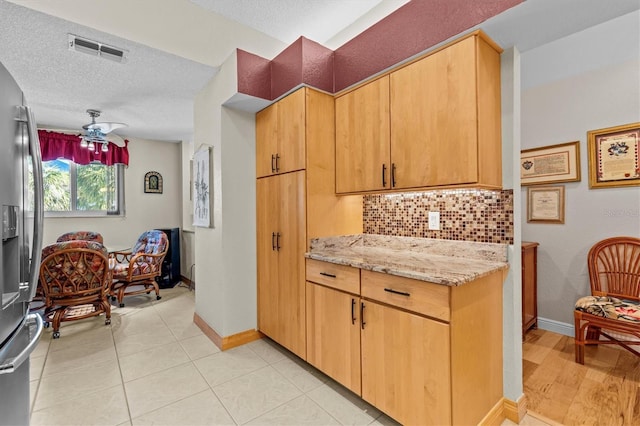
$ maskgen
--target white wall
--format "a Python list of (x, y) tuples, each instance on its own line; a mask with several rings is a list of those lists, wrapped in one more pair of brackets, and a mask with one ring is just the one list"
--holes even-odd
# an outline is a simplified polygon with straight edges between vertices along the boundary
[[(522, 220), (522, 240), (539, 242), (538, 255), (538, 313), (541, 327), (569, 335), (573, 333), (573, 305), (578, 298), (590, 293), (586, 260), (587, 252), (594, 243), (606, 237), (625, 235), (640, 237), (640, 187), (600, 189), (588, 189), (587, 131), (640, 121), (640, 11), (629, 14), (522, 54), (523, 87), (528, 87), (522, 93), (522, 149), (532, 148), (580, 140), (581, 181), (561, 184), (565, 187), (566, 207), (564, 224), (542, 224), (526, 223), (526, 215)], [(522, 188), (521, 210), (526, 212), (526, 187)]]
[[(521, 241), (521, 230), (519, 226), (514, 226), (514, 243), (508, 249), (509, 270), (503, 285), (503, 385), (505, 397), (516, 402), (523, 394), (521, 327), (522, 322), (521, 301), (521, 258), (519, 249)], [(514, 223), (518, 225), (521, 214), (520, 205), (520, 192), (513, 188), (518, 188), (520, 183), (519, 175), (515, 175), (513, 165), (518, 163), (521, 142), (520, 137), (521, 129), (520, 112), (520, 54), (516, 47), (511, 47), (503, 52), (501, 56), (501, 81), (502, 143), (502, 155), (503, 189), (514, 189)]]
[[(179, 144), (131, 138), (128, 146), (130, 157), (129, 167), (125, 169), (125, 199), (126, 215), (122, 217), (105, 217), (91, 218), (87, 217), (45, 218), (44, 227), (44, 245), (55, 242), (58, 236), (66, 232), (78, 230), (96, 231), (102, 234), (107, 246), (132, 246), (142, 232), (155, 228), (166, 228), (181, 227), (181, 219), (182, 207), (180, 202), (182, 196), (181, 152)], [(158, 171), (163, 177), (163, 194), (144, 193), (144, 174), (149, 171)]]
[(194, 150), (203, 144), (213, 146), (213, 228), (195, 228), (196, 313), (222, 337), (256, 328), (257, 314), (256, 297), (255, 170), (255, 135), (254, 114), (230, 110), (222, 105), (237, 92), (237, 79), (236, 58), (235, 53), (222, 65), (220, 72), (199, 94), (195, 103), (195, 125)]

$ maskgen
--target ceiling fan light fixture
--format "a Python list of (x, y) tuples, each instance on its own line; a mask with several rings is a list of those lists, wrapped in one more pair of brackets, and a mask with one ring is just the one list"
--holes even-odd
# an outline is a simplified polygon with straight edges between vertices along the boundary
[(96, 118), (100, 116), (101, 111), (94, 109), (87, 109), (86, 112), (91, 118), (91, 123), (81, 126), (85, 132), (80, 141), (80, 147), (89, 149), (96, 154), (98, 154), (100, 150), (104, 152), (109, 152), (109, 142), (106, 135), (115, 129), (128, 126), (124, 123), (106, 122), (96, 122)]

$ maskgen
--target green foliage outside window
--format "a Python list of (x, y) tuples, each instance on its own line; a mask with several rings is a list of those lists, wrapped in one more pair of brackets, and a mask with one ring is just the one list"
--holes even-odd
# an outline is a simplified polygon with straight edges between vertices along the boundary
[(68, 167), (66, 171), (61, 167), (56, 167), (55, 162), (44, 162), (43, 167), (44, 201), (45, 211), (71, 211), (70, 188), (70, 175)]
[(91, 164), (83, 166), (77, 166), (77, 210), (88, 211), (94, 210), (105, 211), (112, 211), (116, 209), (116, 179), (115, 166), (110, 166)]
[(123, 173), (118, 173), (121, 166), (107, 166), (100, 164), (78, 165), (66, 159), (43, 162), (44, 204), (46, 212), (89, 212), (111, 214), (120, 212), (118, 192), (122, 186), (119, 182), (119, 177)]

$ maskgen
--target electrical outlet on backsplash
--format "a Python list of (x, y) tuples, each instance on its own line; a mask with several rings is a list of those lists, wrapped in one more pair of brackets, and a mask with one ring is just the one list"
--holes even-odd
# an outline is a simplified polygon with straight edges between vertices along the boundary
[[(495, 243), (513, 244), (514, 227), (513, 220), (513, 190), (491, 190), (458, 189), (421, 192), (365, 195), (363, 199), (363, 214), (364, 234), (375, 234)], [(429, 211), (440, 211), (440, 230), (429, 230)]]

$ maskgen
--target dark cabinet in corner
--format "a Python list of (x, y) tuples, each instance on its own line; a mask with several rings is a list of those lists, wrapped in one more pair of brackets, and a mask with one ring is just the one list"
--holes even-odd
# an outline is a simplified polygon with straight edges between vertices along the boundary
[(172, 228), (168, 229), (159, 229), (167, 235), (169, 243), (169, 247), (163, 262), (161, 274), (156, 280), (160, 288), (166, 288), (173, 287), (181, 281), (180, 248), (180, 228)]
[(523, 339), (525, 333), (532, 328), (537, 328), (537, 248), (539, 244), (536, 242), (522, 242), (521, 250), (522, 278), (522, 327)]

